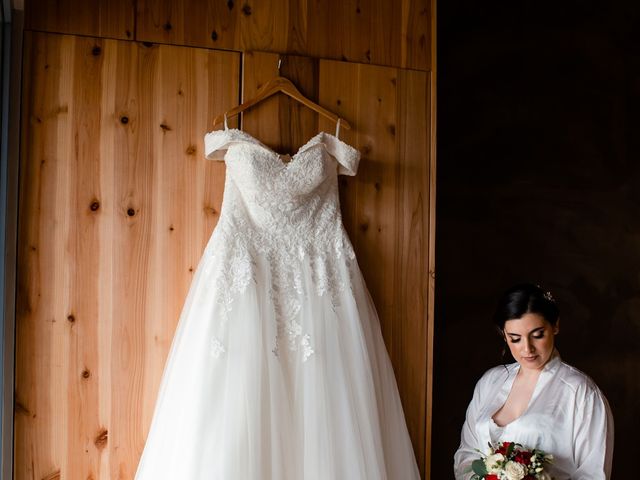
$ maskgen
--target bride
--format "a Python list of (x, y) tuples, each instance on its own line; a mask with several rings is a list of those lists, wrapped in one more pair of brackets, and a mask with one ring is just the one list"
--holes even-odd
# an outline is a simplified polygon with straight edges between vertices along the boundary
[(554, 346), (554, 339), (559, 331), (559, 310), (551, 294), (532, 284), (521, 284), (510, 288), (500, 299), (494, 319), (516, 363), (492, 368), (483, 375), (476, 385), (472, 400), (468, 407), (461, 435), (461, 442), (454, 458), (455, 480), (467, 480), (471, 475), (471, 463), (480, 457), (478, 450), (484, 452), (489, 444), (506, 441), (519, 443), (528, 448), (536, 448), (553, 455), (554, 459), (548, 473), (556, 480), (610, 479), (613, 445), (613, 420), (607, 400), (593, 381), (585, 374), (563, 362)]

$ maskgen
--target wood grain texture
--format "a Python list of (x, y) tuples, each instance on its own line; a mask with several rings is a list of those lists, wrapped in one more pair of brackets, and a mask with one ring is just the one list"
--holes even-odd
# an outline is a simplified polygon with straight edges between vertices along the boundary
[(135, 17), (134, 1), (130, 0), (25, 0), (25, 29), (30, 30), (94, 36), (121, 39), (134, 39)]
[(275, 0), (258, 2), (254, 0), (139, 0), (137, 4), (137, 40), (144, 41), (249, 51), (264, 51), (293, 54), (423, 70), (429, 70), (431, 53), (430, 44), (430, 0), (404, 0), (393, 2), (382, 0), (331, 0), (315, 1)]
[(431, 478), (433, 470), (433, 435), (434, 377), (435, 313), (436, 274), (436, 218), (437, 164), (437, 137), (438, 60), (437, 51), (438, 47), (437, 18), (437, 11), (438, 5), (437, 0), (432, 0), (430, 5), (431, 11), (430, 21), (431, 25), (430, 33), (431, 37), (430, 45), (431, 53), (431, 69), (429, 73), (428, 112), (429, 159), (429, 224), (428, 257), (428, 304), (427, 367), (426, 392), (427, 397), (426, 414), (427, 419), (426, 426), (426, 436), (428, 440), (425, 446), (425, 478)]
[(202, 140), (215, 113), (235, 104), (239, 91), (240, 54), (169, 46), (146, 47), (129, 42), (33, 33), (26, 34), (18, 270), (16, 353), (15, 478), (75, 478), (132, 479), (146, 437), (166, 356), (190, 280), (220, 211), (224, 178), (224, 164), (203, 161)]
[[(318, 61), (300, 57), (286, 56), (282, 66), (282, 74), (289, 77), (310, 98), (350, 121), (355, 129), (341, 132), (341, 138), (363, 152), (357, 177), (340, 177), (343, 220), (356, 250), (358, 261), (379, 313), (382, 330), (395, 370), (409, 428), (421, 470), (425, 470), (427, 411), (427, 373), (431, 367), (428, 359), (429, 317), (433, 309), (429, 303), (429, 249), (431, 209), (430, 142), (428, 134), (429, 94), (428, 73), (326, 60)], [(243, 128), (281, 153), (294, 152), (320, 129), (334, 134), (336, 125), (280, 94), (244, 113)], [(277, 74), (278, 54), (255, 52), (244, 57), (244, 96), (250, 96), (265, 81)]]

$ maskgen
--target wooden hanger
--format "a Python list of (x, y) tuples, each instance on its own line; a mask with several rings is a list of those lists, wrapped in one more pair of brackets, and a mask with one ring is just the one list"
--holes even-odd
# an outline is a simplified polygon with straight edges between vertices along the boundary
[(351, 127), (348, 122), (305, 97), (295, 86), (291, 81), (284, 77), (280, 76), (276, 76), (263, 85), (254, 97), (218, 116), (214, 120), (214, 127), (223, 122), (225, 116), (229, 118), (238, 114), (252, 107), (263, 100), (279, 92), (283, 93), (337, 123), (340, 118), (340, 126), (346, 129), (350, 129)]

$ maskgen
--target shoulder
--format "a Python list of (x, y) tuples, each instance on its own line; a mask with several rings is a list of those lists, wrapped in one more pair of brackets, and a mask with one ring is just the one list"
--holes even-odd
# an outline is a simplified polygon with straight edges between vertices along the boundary
[(483, 388), (492, 386), (505, 381), (512, 375), (513, 375), (517, 367), (517, 363), (513, 363), (511, 364), (499, 365), (489, 369), (481, 376), (476, 385), (476, 388), (482, 389)]
[(599, 399), (604, 401), (604, 396), (597, 385), (590, 376), (578, 369), (562, 361), (560, 361), (558, 367), (556, 374), (559, 381), (565, 388), (569, 389), (577, 401), (589, 398), (589, 397)]

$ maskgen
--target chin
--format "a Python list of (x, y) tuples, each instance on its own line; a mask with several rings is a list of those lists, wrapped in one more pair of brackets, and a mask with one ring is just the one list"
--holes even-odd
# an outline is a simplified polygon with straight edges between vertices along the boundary
[(519, 357), (519, 362), (521, 366), (525, 368), (536, 369), (542, 368), (546, 363), (551, 356), (544, 356), (540, 354), (537, 354), (529, 357)]

